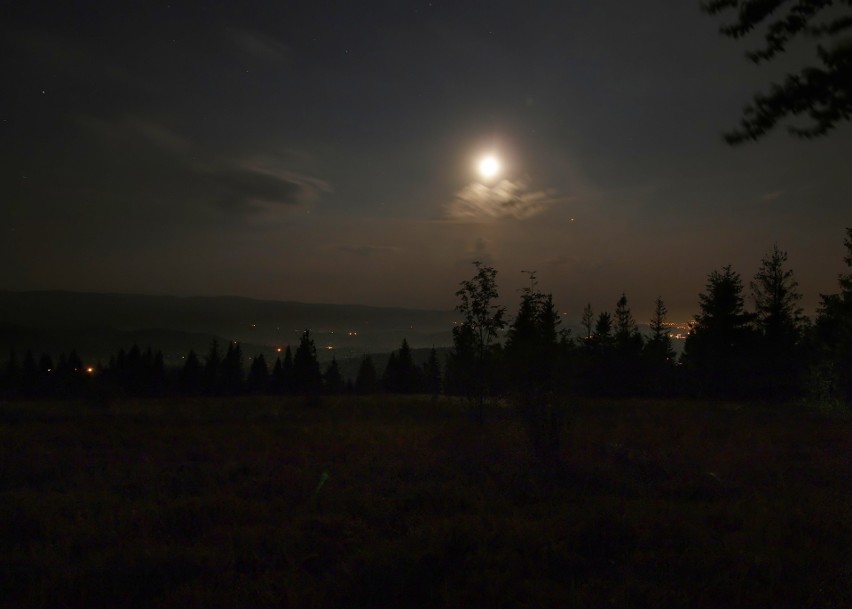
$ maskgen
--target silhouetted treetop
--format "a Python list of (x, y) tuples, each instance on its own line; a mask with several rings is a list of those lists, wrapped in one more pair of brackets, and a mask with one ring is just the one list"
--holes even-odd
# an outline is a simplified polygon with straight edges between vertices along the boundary
[(434, 345), (430, 351), (429, 356), (422, 369), (423, 389), (428, 394), (437, 396), (441, 392), (442, 384), (441, 366)]
[(661, 297), (658, 297), (655, 302), (654, 315), (649, 322), (651, 335), (645, 346), (645, 351), (654, 363), (661, 364), (670, 363), (674, 361), (675, 357), (670, 331), (666, 323), (666, 318), (668, 310)]
[(267, 363), (263, 354), (259, 354), (251, 360), (247, 381), (248, 389), (253, 392), (261, 393), (266, 390), (269, 380), (269, 372)]
[(342, 392), (344, 388), (344, 382), (336, 358), (333, 356), (331, 361), (327, 367), (324, 375), (324, 385), (327, 392), (334, 394)]
[(751, 285), (752, 297), (755, 304), (755, 320), (758, 328), (769, 342), (775, 347), (779, 348), (795, 343), (804, 321), (803, 311), (798, 304), (802, 297), (797, 290), (798, 285), (793, 276), (793, 271), (784, 267), (787, 260), (787, 253), (780, 250), (776, 244), (771, 252), (765, 255)]
[(322, 375), (318, 361), (315, 344), (309, 330), (305, 330), (300, 338), (300, 342), (293, 356), (293, 372), (295, 385), (295, 389), (300, 392), (311, 393), (319, 391), (322, 386)]
[(478, 417), (482, 422), (484, 414), (484, 401), (488, 386), (487, 367), (493, 342), (506, 324), (504, 319), (505, 308), (494, 303), (498, 296), (496, 281), (496, 270), (475, 260), (474, 265), (477, 271), (473, 278), (461, 282), (461, 287), (456, 293), (460, 300), (455, 309), (463, 315), (463, 322), (453, 328), (453, 350), (448, 361), (448, 375), (454, 388), (472, 399), (476, 400)]
[(398, 393), (414, 393), (420, 390), (421, 382), (420, 370), (415, 366), (410, 348), (407, 340), (403, 339), (400, 349), (391, 353), (383, 377), (383, 383), (386, 390)]
[(360, 362), (355, 384), (355, 388), (357, 392), (366, 394), (374, 392), (378, 390), (379, 386), (378, 376), (372, 359), (370, 355), (365, 355)]
[(753, 316), (744, 310), (743, 284), (740, 276), (728, 265), (717, 271), (710, 272), (705, 292), (699, 295), (701, 312), (697, 316), (685, 343), (683, 361), (702, 379), (704, 389), (713, 394), (739, 394), (749, 386), (749, 366), (753, 359), (754, 333), (751, 324)]
[(615, 341), (620, 350), (638, 354), (641, 350), (643, 344), (643, 340), (629, 306), (626, 295), (623, 293), (617, 302), (615, 313)]

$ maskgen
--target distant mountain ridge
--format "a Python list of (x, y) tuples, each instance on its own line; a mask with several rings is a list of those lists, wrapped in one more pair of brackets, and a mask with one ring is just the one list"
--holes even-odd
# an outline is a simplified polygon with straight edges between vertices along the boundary
[(317, 304), (288, 301), (272, 301), (233, 296), (196, 296), (190, 297), (57, 291), (0, 291), (0, 350), (37, 348), (24, 342), (37, 337), (41, 349), (53, 351), (77, 348), (82, 352), (85, 344), (98, 351), (90, 356), (101, 358), (129, 344), (117, 344), (132, 339), (163, 351), (168, 359), (184, 355), (191, 348), (204, 351), (214, 337), (223, 341), (241, 341), (247, 358), (255, 355), (251, 348), (274, 355), (279, 348), (295, 344), (305, 328), (312, 330), (321, 359), (352, 357), (361, 353), (390, 351), (397, 348), (405, 337), (413, 347), (445, 346), (451, 343), (451, 327), (457, 315), (450, 311), (442, 311), (359, 305)]

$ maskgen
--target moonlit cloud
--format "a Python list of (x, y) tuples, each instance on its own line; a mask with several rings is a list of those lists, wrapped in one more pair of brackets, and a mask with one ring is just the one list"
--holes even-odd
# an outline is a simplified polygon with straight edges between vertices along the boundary
[(317, 178), (296, 173), (277, 164), (271, 158), (258, 161), (232, 161), (209, 168), (199, 169), (218, 187), (220, 204), (229, 211), (246, 212), (254, 212), (278, 206), (298, 206), (314, 204), (323, 194), (332, 191), (330, 184)]
[(218, 195), (218, 203), (228, 212), (251, 213), (275, 206), (293, 206), (301, 204), (307, 198), (312, 197), (312, 193), (306, 190), (301, 183), (281, 177), (259, 172), (239, 165), (234, 165), (216, 169), (210, 172), (207, 177), (215, 185)]
[(331, 185), (326, 181), (292, 168), (302, 163), (292, 151), (283, 156), (260, 155), (249, 158), (233, 158), (209, 149), (162, 123), (145, 116), (129, 115), (105, 118), (80, 114), (77, 121), (83, 130), (114, 151), (112, 157), (103, 160), (107, 168), (119, 158), (132, 159), (134, 166), (146, 168), (145, 180), (136, 190), (153, 199), (168, 196), (169, 186), (174, 186), (173, 192), (181, 191), (181, 207), (213, 208), (230, 216), (252, 216), (277, 209), (310, 207), (318, 202), (324, 194), (332, 191)]
[(455, 220), (481, 220), (510, 218), (520, 220), (531, 218), (545, 211), (555, 200), (553, 191), (530, 191), (526, 181), (504, 179), (492, 186), (477, 182), (471, 183), (457, 193), (454, 200), (448, 204), (445, 211), (448, 217)]

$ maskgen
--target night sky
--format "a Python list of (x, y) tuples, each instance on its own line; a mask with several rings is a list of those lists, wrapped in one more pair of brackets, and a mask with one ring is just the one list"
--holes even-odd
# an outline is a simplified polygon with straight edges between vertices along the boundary
[[(640, 322), (646, 320), (659, 293), (676, 321), (693, 315), (708, 273), (730, 262), (747, 283), (774, 242), (787, 252), (811, 313), (821, 293), (835, 291), (842, 264), (844, 227), (852, 224), (852, 131), (848, 123), (820, 141), (798, 141), (780, 130), (760, 142), (732, 149), (721, 140), (751, 96), (798, 64), (803, 52), (761, 68), (743, 58), (760, 40), (736, 42), (718, 36), (720, 21), (701, 12), (697, 1), (620, 1), (294, 2), (45, 2), (12, 0), (0, 7), (0, 231), (0, 290), (53, 289), (186, 295), (231, 295), (316, 302), (452, 309), (459, 281), (472, 275), (474, 258), (495, 265), (505, 301), (514, 312), (524, 270), (536, 270), (542, 287), (575, 324), (585, 303), (610, 311), (624, 290)], [(502, 171), (489, 181), (478, 174), (477, 162), (489, 152), (499, 158)]]

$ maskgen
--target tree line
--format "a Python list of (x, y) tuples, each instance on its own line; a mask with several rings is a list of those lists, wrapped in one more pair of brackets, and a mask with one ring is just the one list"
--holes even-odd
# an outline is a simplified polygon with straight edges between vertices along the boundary
[(203, 357), (191, 349), (185, 357), (183, 366), (172, 369), (165, 366), (162, 352), (134, 345), (128, 350), (121, 349), (104, 365), (86, 366), (76, 351), (60, 355), (56, 363), (48, 353), (38, 357), (28, 349), (20, 360), (13, 350), (0, 371), (0, 398), (72, 398), (109, 395), (132, 397), (161, 397), (169, 395), (199, 396), (276, 395), (315, 395), (347, 393), (369, 394), (378, 392), (439, 394), (442, 384), (442, 367), (436, 349), (432, 349), (426, 362), (421, 367), (415, 364), (410, 346), (404, 339), (400, 348), (391, 353), (384, 371), (377, 370), (372, 355), (362, 356), (356, 379), (344, 379), (335, 357), (323, 368), (318, 360), (315, 343), (309, 330), (305, 330), (294, 353), (289, 344), (270, 366), (263, 354), (258, 354), (246, 361), (241, 344), (236, 341), (228, 343), (225, 349), (216, 339)]
[[(445, 390), (468, 396), (480, 414), (486, 398), (497, 395), (514, 397), (516, 402), (543, 408), (556, 397), (573, 394), (614, 397), (635, 396), (669, 396), (785, 400), (808, 397), (822, 404), (852, 405), (852, 272), (839, 275), (839, 292), (822, 296), (815, 321), (807, 318), (799, 304), (801, 296), (786, 254), (775, 245), (763, 258), (747, 292), (742, 277), (730, 265), (710, 272), (680, 357), (676, 356), (666, 318), (668, 311), (662, 298), (657, 297), (647, 336), (640, 333), (626, 294), (622, 294), (612, 311), (595, 312), (589, 303), (582, 313), (580, 337), (563, 328), (551, 294), (541, 291), (534, 273), (529, 273), (530, 283), (521, 293), (517, 314), (509, 321), (504, 307), (497, 304), (496, 270), (477, 261), (475, 277), (460, 284), (458, 309), (464, 321), (453, 329), (453, 349), (447, 361)], [(845, 265), (852, 269), (852, 229), (847, 229)]]
[[(377, 370), (371, 355), (362, 357), (356, 379), (344, 379), (335, 358), (322, 369), (311, 333), (305, 330), (294, 352), (290, 347), (270, 365), (261, 353), (246, 361), (239, 342), (231, 342), (225, 347), (214, 341), (205, 357), (190, 350), (181, 369), (167, 369), (161, 352), (135, 346), (114, 355), (107, 364), (87, 368), (75, 350), (54, 362), (50, 354), (10, 353), (0, 373), (0, 398), (78, 397), (100, 393), (147, 397), (170, 395), (205, 396), (254, 394), (301, 395), (390, 392), (462, 395), (469, 399), (476, 417), (483, 418), (486, 401), (497, 396), (512, 398), (535, 421), (559, 425), (552, 405), (565, 395), (674, 397), (697, 396), (731, 399), (788, 399), (808, 396), (823, 403), (852, 405), (852, 272), (839, 275), (839, 292), (822, 296), (815, 321), (802, 314), (797, 282), (787, 264), (787, 254), (776, 246), (764, 257), (747, 293), (742, 277), (729, 265), (710, 273), (681, 355), (675, 356), (663, 298), (657, 298), (647, 335), (640, 333), (626, 294), (621, 294), (612, 312), (584, 308), (578, 337), (563, 327), (551, 294), (541, 291), (535, 273), (529, 273), (529, 286), (521, 291), (517, 313), (509, 320), (505, 307), (498, 304), (497, 270), (476, 261), (474, 277), (462, 282), (457, 294), (462, 321), (453, 327), (453, 347), (442, 363), (433, 347), (425, 364), (415, 365), (407, 340), (390, 355), (384, 371)], [(852, 229), (847, 229), (845, 264), (852, 268)]]

